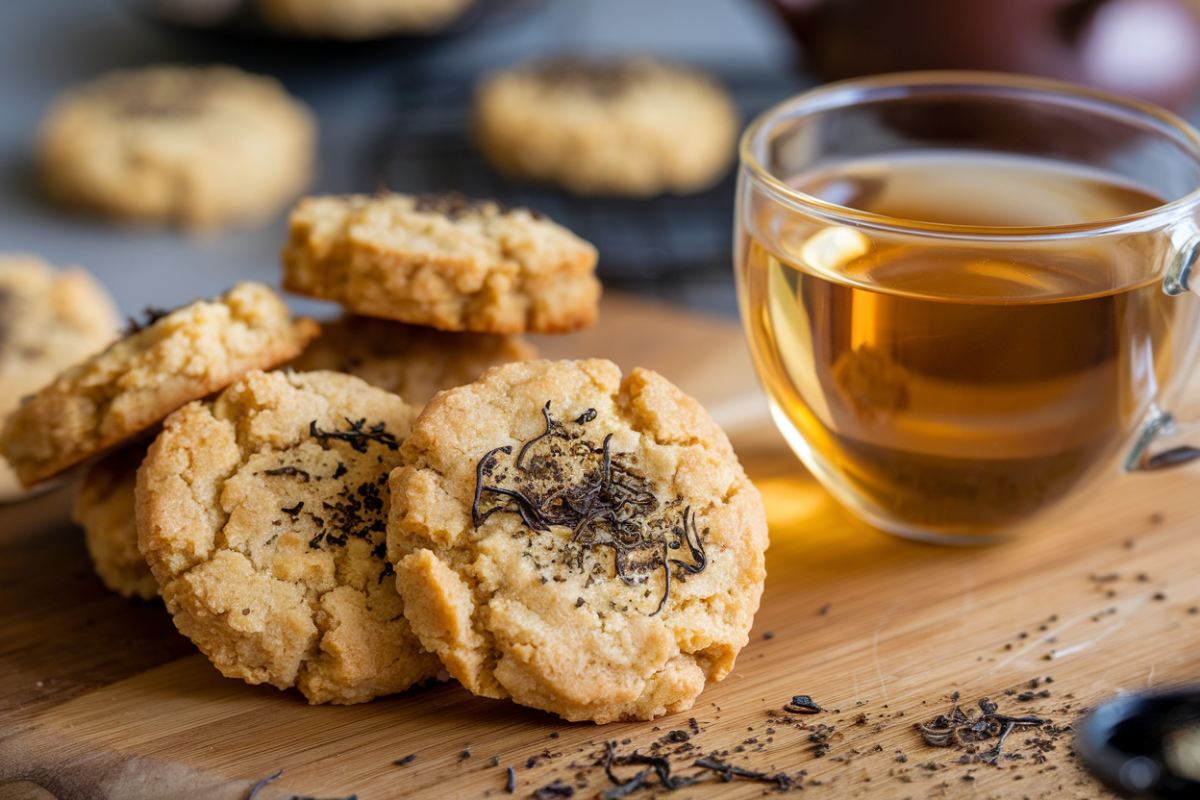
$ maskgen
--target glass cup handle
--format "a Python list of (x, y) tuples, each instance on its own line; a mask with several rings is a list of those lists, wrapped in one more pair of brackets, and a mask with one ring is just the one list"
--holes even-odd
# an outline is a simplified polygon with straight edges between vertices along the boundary
[(1169, 440), (1181, 438), (1190, 434), (1200, 427), (1200, 423), (1178, 424), (1170, 413), (1154, 406), (1147, 420), (1143, 425), (1142, 432), (1138, 439), (1125, 464), (1125, 471), (1143, 471), (1163, 469), (1188, 463), (1200, 457), (1200, 450), (1184, 443), (1155, 453), (1151, 446), (1155, 444), (1164, 444), (1159, 440)]
[[(1188, 463), (1200, 457), (1200, 450), (1187, 444), (1181, 444), (1162, 450), (1152, 446), (1169, 444), (1191, 434), (1200, 428), (1200, 422), (1178, 423), (1172, 414), (1154, 405), (1143, 425), (1141, 434), (1125, 463), (1125, 471), (1142, 471), (1163, 469)], [(1200, 258), (1200, 234), (1193, 232), (1183, 247), (1179, 248), (1163, 280), (1163, 291), (1170, 296), (1178, 296), (1190, 290), (1189, 283), (1194, 265)]]

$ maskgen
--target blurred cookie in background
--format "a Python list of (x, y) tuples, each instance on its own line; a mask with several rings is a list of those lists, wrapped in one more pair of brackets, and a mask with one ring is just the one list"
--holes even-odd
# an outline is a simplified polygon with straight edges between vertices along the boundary
[[(0, 420), (18, 408), (23, 398), (33, 394), (52, 381), (62, 371), (102, 350), (117, 337), (120, 324), (116, 307), (106, 290), (85, 271), (76, 267), (57, 270), (36, 256), (23, 254), (0, 254)], [(26, 494), (8, 463), (0, 456), (0, 503), (19, 499)]]
[(269, 27), (286, 34), (300, 37), (351, 40), (370, 39), (399, 34), (435, 32), (453, 23), (471, 6), (474, 0), (255, 0), (256, 9)]
[(52, 199), (65, 206), (120, 221), (177, 225), (193, 229), (211, 229), (233, 224), (256, 224), (271, 218), (306, 188), (313, 174), (316, 127), (311, 112), (272, 78), (246, 73), (228, 66), (162, 66), (117, 71), (63, 93), (54, 103), (43, 122), (37, 139), (36, 158), (41, 185)]
[(72, 513), (72, 519), (84, 529), (87, 548), (97, 574), (107, 588), (126, 598), (155, 599), (160, 595), (158, 585), (145, 558), (138, 549), (135, 510), (135, 491), (137, 470), (144, 458), (150, 442), (142, 440), (121, 448), (92, 465), (85, 477)]
[(512, 68), (485, 77), (475, 90), (473, 129), (480, 149), (492, 164), (511, 177), (553, 182), (576, 194), (647, 197), (663, 193), (688, 194), (710, 187), (726, 173), (734, 157), (742, 120), (731, 97), (714, 79), (694, 69), (642, 57), (602, 60), (561, 56)]
[(322, 325), (322, 334), (289, 366), (299, 371), (332, 370), (351, 374), (374, 386), (399, 395), (410, 404), (422, 406), (441, 391), (473, 382), (491, 367), (510, 362), (531, 360), (537, 357), (537, 348), (520, 336), (464, 332), (449, 332), (383, 319), (348, 314), (337, 320)]

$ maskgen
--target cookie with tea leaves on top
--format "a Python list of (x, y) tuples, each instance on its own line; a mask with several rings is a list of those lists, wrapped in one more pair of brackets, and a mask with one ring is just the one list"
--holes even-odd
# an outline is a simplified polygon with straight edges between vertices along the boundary
[(440, 656), (448, 671), (473, 693), (547, 710), (570, 720), (614, 721), (651, 718), (689, 708), (707, 683), (725, 678), (747, 639), (762, 591), (767, 530), (761, 497), (744, 473), (725, 435), (699, 404), (654, 372), (638, 369), (624, 377), (611, 361), (533, 361), (494, 368), (473, 384), (442, 393), (425, 408), (401, 451), (403, 464), (392, 473), (388, 544), (406, 614), (422, 643)]
[(422, 647), (405, 618), (392, 567), (386, 559), (387, 479), (419, 409), (352, 376), (331, 372), (252, 372), (210, 402), (193, 402), (171, 415), (147, 455), (137, 477), (136, 510), (139, 543), (178, 629), (200, 648), (224, 675), (283, 688), (296, 686), (311, 703), (350, 704), (401, 691), (439, 673), (439, 659)]
[(136, 325), (104, 351), (65, 370), (10, 415), (0, 435), (0, 451), (27, 488), (123, 442), (152, 427), (180, 406), (224, 388), (252, 369), (268, 369), (295, 358), (320, 329), (306, 317), (293, 319), (287, 306), (274, 292), (262, 284), (247, 282), (210, 301), (197, 301), (169, 312), (154, 312), (145, 326)]
[(596, 248), (545, 217), (527, 209), (508, 209), (493, 201), (471, 200), (455, 193), (414, 196), (398, 194), (309, 197), (301, 201), (289, 215), (289, 238), (283, 252), (284, 288), (292, 292), (335, 301), (357, 314), (381, 317), (444, 330), (502, 334), (568, 332), (593, 324), (602, 287), (594, 274), (597, 257)]

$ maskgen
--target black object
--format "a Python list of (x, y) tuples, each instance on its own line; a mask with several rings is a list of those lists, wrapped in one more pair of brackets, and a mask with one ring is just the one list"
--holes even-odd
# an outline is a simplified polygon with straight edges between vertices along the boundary
[[(598, 271), (607, 284), (645, 290), (647, 282), (726, 280), (731, 272), (734, 217), (735, 172), (734, 166), (716, 187), (689, 196), (663, 195), (648, 199), (578, 196), (548, 185), (514, 181), (493, 170), (476, 149), (469, 135), (471, 84), (433, 79), (408, 81), (399, 94), (396, 121), (379, 159), (375, 177), (375, 187), (411, 194), (457, 190), (471, 197), (495, 199), (511, 207), (527, 207), (542, 213), (596, 245), (600, 253)], [(787, 74), (718, 76), (734, 96), (745, 123), (772, 105), (809, 87), (810, 80)]]
[(1200, 747), (1200, 687), (1151, 693), (1135, 693), (1119, 697), (1096, 708), (1084, 721), (1078, 734), (1076, 746), (1087, 767), (1106, 784), (1127, 796), (1165, 800), (1189, 800), (1200, 797), (1200, 776), (1179, 773), (1169, 754), (1171, 747), (1181, 745), (1179, 740), (1189, 736), (1191, 747)]

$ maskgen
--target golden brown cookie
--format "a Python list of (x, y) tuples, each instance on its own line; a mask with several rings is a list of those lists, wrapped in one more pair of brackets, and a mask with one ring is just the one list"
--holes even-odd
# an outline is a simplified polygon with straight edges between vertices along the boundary
[(439, 654), (449, 672), (475, 694), (512, 700), (575, 720), (608, 721), (651, 718), (689, 708), (706, 683), (724, 678), (747, 639), (762, 590), (767, 530), (762, 500), (737, 461), (726, 437), (700, 405), (655, 373), (636, 369), (625, 379), (610, 361), (533, 362), (496, 367), (474, 384), (442, 393), (426, 407), (401, 451), (404, 465), (392, 473), (388, 544), (406, 614), (422, 643)]
[(138, 474), (136, 506), (140, 548), (148, 560), (179, 630), (195, 642), (224, 675), (283, 688), (295, 686), (313, 703), (355, 703), (402, 690), (439, 672), (440, 664), (412, 635), (385, 551), (385, 523), (389, 502), (387, 479), (418, 411), (399, 398), (340, 373), (252, 373), (209, 402), (193, 402), (169, 416)]
[(424, 34), (436, 31), (457, 20), (475, 0), (256, 0), (257, 9), (270, 26), (285, 34), (310, 38), (328, 38), (348, 40), (367, 39), (399, 34)]
[(530, 360), (537, 356), (536, 348), (522, 337), (507, 335), (449, 332), (372, 317), (346, 315), (336, 321), (322, 325), (322, 334), (290, 366), (298, 371), (331, 370), (352, 374), (379, 388), (399, 395), (411, 404), (421, 407), (440, 391), (470, 383), (490, 367), (509, 362)]
[(107, 588), (127, 598), (155, 599), (159, 596), (158, 585), (138, 547), (135, 514), (135, 490), (137, 470), (146, 454), (146, 442), (141, 441), (122, 448), (100, 460), (88, 470), (74, 506), (72, 519), (84, 529), (87, 548), (97, 574)]
[(304, 198), (289, 217), (289, 240), (283, 252), (285, 290), (338, 302), (353, 312), (448, 330), (496, 333), (557, 333), (585, 327), (595, 320), (601, 288), (594, 274), (596, 249), (567, 230), (528, 209), (507, 209), (491, 201), (472, 201), (458, 195), (415, 196), (389, 194), (373, 197), (361, 195)]
[(481, 151), (499, 170), (518, 178), (554, 182), (576, 194), (645, 197), (665, 192), (688, 194), (712, 186), (727, 172), (735, 153), (741, 117), (727, 92), (711, 78), (691, 68), (660, 62), (647, 57), (606, 60), (559, 57), (515, 67), (486, 77), (477, 88), (474, 105), (474, 129)]
[[(101, 350), (117, 337), (120, 324), (115, 305), (106, 291), (85, 270), (74, 268), (57, 271), (34, 255), (10, 254), (0, 256), (0, 420), (18, 408), (22, 399), (50, 383), (58, 373)], [(15, 473), (4, 459), (0, 456), (0, 503), (18, 499), (25, 494)]]
[(171, 223), (193, 228), (210, 228), (231, 223), (257, 223), (274, 215), (307, 186), (313, 169), (315, 128), (311, 113), (272, 78), (245, 73), (232, 67), (156, 66), (114, 72), (62, 94), (51, 108), (38, 134), (36, 159), (42, 185), (52, 198), (64, 205), (119, 220), (146, 223)]
[(266, 369), (293, 359), (320, 330), (310, 319), (292, 319), (286, 305), (268, 288), (258, 283), (242, 283), (213, 301), (198, 301), (177, 310), (158, 314), (144, 327), (131, 332), (99, 354), (65, 371), (10, 415), (0, 435), (0, 451), (27, 487), (42, 481), (149, 428), (186, 403), (222, 389), (252, 369)]

